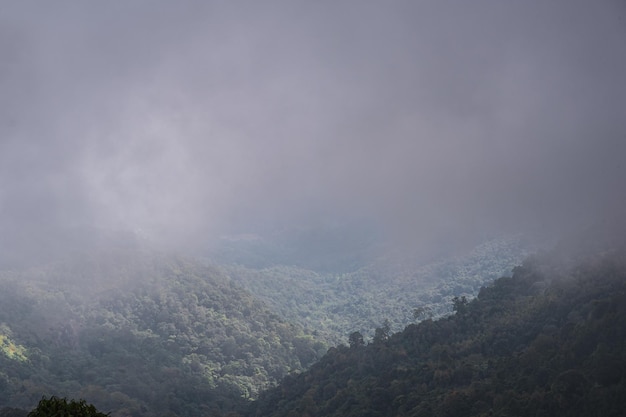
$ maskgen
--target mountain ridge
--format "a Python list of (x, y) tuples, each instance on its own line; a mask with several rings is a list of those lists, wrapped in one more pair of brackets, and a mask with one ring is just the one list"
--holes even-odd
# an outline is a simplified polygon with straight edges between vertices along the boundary
[(407, 326), (406, 330), (373, 341), (367, 345), (361, 343), (334, 348), (307, 372), (287, 379), (278, 387), (267, 391), (252, 407), (246, 416), (286, 416), (296, 414), (314, 416), (479, 416), (498, 415), (535, 416), (552, 415), (575, 416), (621, 416), (626, 405), (626, 361), (624, 341), (626, 337), (626, 259), (623, 251), (596, 255), (579, 264), (555, 262), (546, 254), (529, 258), (523, 265), (515, 269), (512, 277), (501, 278), (482, 290), (473, 301), (457, 299), (454, 305), (457, 314), (436, 321), (430, 320)]

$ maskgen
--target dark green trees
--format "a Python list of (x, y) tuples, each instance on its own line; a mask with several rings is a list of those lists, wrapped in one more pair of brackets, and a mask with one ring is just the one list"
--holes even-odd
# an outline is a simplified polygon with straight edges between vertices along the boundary
[(364, 341), (363, 336), (360, 332), (356, 331), (349, 335), (349, 344), (351, 348), (357, 348), (365, 345)]
[(28, 414), (28, 417), (108, 417), (108, 414), (100, 413), (92, 404), (87, 404), (85, 400), (81, 400), (77, 401), (73, 400), (68, 401), (66, 398), (59, 398), (54, 396), (47, 398), (44, 396), (39, 402), (37, 407)]
[(388, 319), (385, 319), (381, 327), (376, 328), (375, 331), (373, 339), (374, 344), (375, 343), (380, 343), (385, 341), (388, 340), (391, 334), (391, 324)]
[[(585, 417), (590, 416), (623, 417), (626, 402), (626, 251), (613, 254), (603, 253), (576, 267), (550, 259), (527, 262), (510, 277), (497, 280), (493, 285), (482, 289), (478, 296), (470, 301), (461, 296), (452, 300), (456, 314), (439, 320), (427, 320), (407, 326), (404, 331), (391, 334), (385, 323), (377, 329), (373, 342), (359, 349), (353, 348), (359, 339), (357, 331), (350, 335), (351, 347), (334, 348), (308, 371), (265, 393), (251, 408), (247, 416), (285, 417), (307, 413), (313, 417), (378, 416), (448, 416), (483, 417), (488, 415)], [(538, 291), (538, 284), (546, 284)]]
[(452, 298), (453, 307), (453, 311), (460, 315), (464, 314), (466, 312), (467, 306), (469, 302), (466, 297), (467, 296), (462, 296), (460, 297), (456, 296)]

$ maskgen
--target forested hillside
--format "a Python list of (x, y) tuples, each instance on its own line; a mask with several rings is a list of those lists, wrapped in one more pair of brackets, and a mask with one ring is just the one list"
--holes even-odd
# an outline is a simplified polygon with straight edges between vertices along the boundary
[(351, 345), (334, 348), (306, 373), (287, 377), (280, 386), (265, 393), (249, 412), (249, 416), (488, 416), (623, 416), (626, 405), (626, 251), (598, 251), (584, 259), (561, 258), (554, 253), (549, 256), (536, 256), (515, 269), (512, 277), (499, 279), (481, 290), (477, 298), (469, 302), (461, 298), (454, 299), (455, 315), (435, 321), (429, 320), (408, 326), (404, 331), (391, 335), (382, 327), (373, 342), (365, 344), (357, 333), (350, 338)]
[(25, 271), (4, 271), (0, 276), (0, 405), (31, 409), (44, 394), (86, 399), (113, 416), (130, 415), (155, 416), (168, 412), (181, 416), (197, 416), (225, 410), (236, 410), (242, 402), (252, 398), (290, 372), (302, 370), (325, 353), (327, 347), (275, 314), (218, 270), (181, 257), (127, 250), (85, 254), (80, 258)]
[[(27, 270), (3, 271), (0, 275), (0, 406), (10, 415), (32, 409), (43, 395), (83, 399), (113, 416), (193, 416), (233, 414), (248, 416), (471, 416), (508, 415), (619, 416), (626, 405), (626, 251), (602, 244), (596, 234), (586, 234), (580, 239), (587, 245), (574, 251), (569, 247), (530, 257), (509, 276), (492, 281), (495, 273), (523, 251), (514, 240), (491, 241), (462, 256), (440, 260), (412, 269), (407, 263), (377, 263), (352, 273), (332, 274), (284, 266), (256, 270), (239, 266), (218, 267), (179, 256), (129, 249), (92, 252), (57, 263)], [(402, 332), (393, 332), (406, 321), (413, 321)], [(341, 342), (328, 351), (327, 341)], [(242, 288), (243, 284), (265, 301)]]
[(333, 346), (346, 341), (349, 333), (359, 330), (368, 338), (386, 319), (395, 330), (415, 321), (414, 309), (419, 307), (427, 317), (449, 313), (450, 300), (454, 295), (475, 294), (481, 284), (510, 269), (524, 252), (520, 242), (515, 240), (490, 241), (463, 256), (438, 260), (418, 267), (404, 260), (373, 262), (352, 272), (318, 272), (295, 266), (276, 265), (270, 268), (254, 269), (236, 265), (218, 267), (188, 258), (130, 248), (91, 250), (59, 262), (29, 269), (0, 272), (0, 406), (30, 408), (45, 394), (85, 399), (115, 416), (130, 413), (144, 416), (157, 415), (164, 410), (184, 417), (236, 410), (290, 373), (303, 371)]
[[(265, 301), (282, 316), (316, 333), (334, 345), (346, 342), (349, 334), (357, 330), (367, 337), (371, 337), (375, 329), (388, 319), (392, 330), (399, 331), (407, 325), (428, 317), (437, 318), (451, 313), (452, 298), (456, 296), (474, 297), (481, 287), (504, 275), (510, 275), (512, 268), (520, 264), (527, 254), (530, 246), (521, 236), (512, 236), (504, 238), (492, 239), (458, 255), (442, 257), (426, 262), (407, 257), (391, 256), (374, 258), (366, 265), (349, 272), (314, 271), (298, 265), (275, 265), (257, 269), (240, 265), (232, 265), (226, 269), (233, 279), (252, 293)], [(247, 256), (252, 258), (250, 246), (246, 244), (240, 258)], [(234, 243), (230, 247), (234, 252)]]

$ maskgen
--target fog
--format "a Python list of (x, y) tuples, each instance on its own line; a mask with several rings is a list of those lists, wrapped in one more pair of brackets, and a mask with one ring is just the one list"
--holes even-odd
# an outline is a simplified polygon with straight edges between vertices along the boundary
[(0, 5), (0, 245), (4, 256), (23, 256), (95, 241), (110, 234), (128, 233), (159, 244), (196, 247), (224, 235), (253, 234), (345, 223), (367, 225), (393, 244), (427, 250), (433, 244), (475, 239), (488, 234), (533, 231), (563, 232), (624, 209), (626, 164), (626, 5), (622, 0), (578, 1), (281, 1), (14, 1)]

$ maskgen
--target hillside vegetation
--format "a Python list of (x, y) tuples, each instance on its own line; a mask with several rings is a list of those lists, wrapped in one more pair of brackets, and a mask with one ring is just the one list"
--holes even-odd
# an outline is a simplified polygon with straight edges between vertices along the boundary
[(21, 417), (44, 396), (80, 399), (113, 416), (201, 416), (230, 414), (248, 417), (275, 416), (621, 416), (626, 406), (626, 250), (608, 249), (626, 246), (597, 244), (599, 237), (588, 233), (574, 252), (571, 247), (528, 258), (511, 275), (494, 280), (494, 274), (521, 254), (520, 246), (510, 240), (491, 241), (474, 249), (471, 253), (418, 266), (400, 262), (376, 263), (349, 273), (334, 274), (281, 265), (257, 270), (238, 265), (217, 267), (179, 256), (127, 250), (96, 252), (40, 268), (0, 272), (0, 415)]
[[(393, 331), (399, 331), (407, 325), (428, 317), (438, 318), (452, 313), (452, 298), (463, 296), (470, 298), (476, 295), (481, 287), (504, 275), (510, 275), (512, 268), (520, 264), (528, 252), (528, 245), (519, 235), (505, 238), (492, 239), (456, 256), (439, 258), (428, 262), (420, 262), (409, 257), (387, 257), (375, 259), (351, 272), (333, 273), (308, 269), (298, 265), (275, 265), (259, 269), (238, 265), (230, 265), (227, 270), (232, 279), (263, 300), (283, 317), (308, 329), (333, 345), (346, 342), (350, 332), (359, 331), (366, 337), (372, 337), (375, 329), (387, 319)], [(246, 245), (244, 253), (250, 256), (251, 249)]]
[(249, 412), (248, 416), (492, 416), (622, 416), (626, 406), (626, 258), (622, 251), (600, 253), (578, 263), (554, 261), (552, 257), (534, 257), (515, 269), (513, 276), (499, 279), (481, 290), (477, 298), (469, 302), (461, 297), (454, 300), (455, 315), (435, 321), (429, 320), (410, 325), (404, 331), (391, 335), (381, 327), (374, 341), (366, 345), (360, 337), (350, 337), (351, 345), (335, 347), (306, 373), (287, 377), (280, 386), (265, 393)]
[(45, 395), (84, 399), (114, 416), (129, 415), (155, 416), (167, 412), (182, 416), (196, 416), (224, 410), (235, 410), (289, 373), (303, 370), (321, 356), (327, 348), (297, 326), (287, 323), (217, 269), (184, 258), (159, 254), (118, 251), (88, 255), (42, 268), (16, 272), (3, 272), (0, 277), (0, 405), (30, 409)]

